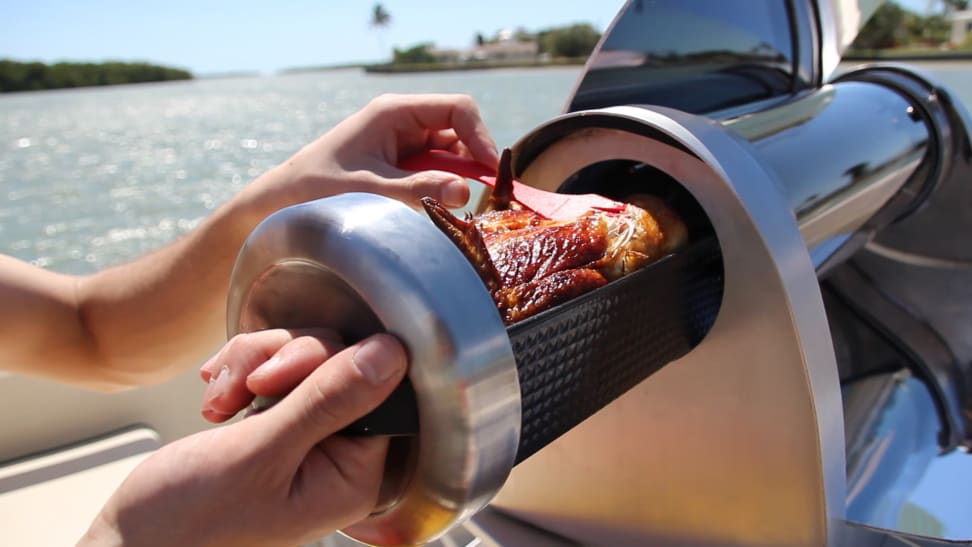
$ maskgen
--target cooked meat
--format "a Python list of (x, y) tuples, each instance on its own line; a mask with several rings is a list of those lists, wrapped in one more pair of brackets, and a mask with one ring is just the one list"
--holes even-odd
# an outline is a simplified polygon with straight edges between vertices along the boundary
[(504, 151), (495, 186), (486, 212), (460, 219), (432, 198), (424, 198), (423, 203), (432, 220), (464, 253), (476, 269), (493, 297), (506, 324), (512, 324), (587, 292), (634, 271), (672, 252), (687, 240), (687, 228), (675, 212), (659, 198), (649, 195), (639, 195), (629, 198), (623, 211), (616, 213), (592, 210), (570, 221), (548, 220), (518, 203), (513, 196), (508, 151)]

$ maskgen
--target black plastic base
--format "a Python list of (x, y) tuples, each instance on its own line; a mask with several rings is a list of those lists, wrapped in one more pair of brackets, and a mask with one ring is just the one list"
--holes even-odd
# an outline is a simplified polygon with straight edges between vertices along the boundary
[(722, 300), (723, 284), (722, 258), (715, 238), (696, 243), (645, 268), (559, 306), (511, 326), (508, 330), (517, 364), (521, 392), (522, 427), (516, 463), (520, 463), (667, 364), (685, 355), (701, 341), (714, 323)]

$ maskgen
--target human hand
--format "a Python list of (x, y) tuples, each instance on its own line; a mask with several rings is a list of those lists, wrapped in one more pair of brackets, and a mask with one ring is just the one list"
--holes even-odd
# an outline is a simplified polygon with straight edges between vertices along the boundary
[(203, 417), (212, 422), (219, 423), (228, 420), (248, 406), (255, 396), (282, 397), (291, 391), (320, 365), (344, 349), (343, 341), (334, 331), (327, 329), (271, 329), (236, 335), (225, 344), (220, 351), (200, 367), (200, 376), (208, 385), (204, 394), (201, 411)]
[[(219, 428), (208, 430), (167, 445), (136, 468), (106, 504), (80, 545), (291, 545), (310, 542), (367, 517), (377, 503), (388, 440), (380, 438), (352, 438), (334, 434), (377, 406), (404, 377), (407, 356), (401, 345), (390, 335), (376, 335), (331, 356), (322, 366), (319, 360), (308, 375), (290, 394), (273, 407), (248, 419)], [(288, 343), (309, 344), (310, 337), (294, 337), (284, 331), (269, 331), (280, 344), (271, 354), (283, 353)], [(223, 360), (234, 355), (224, 351), (214, 362), (221, 371)], [(266, 375), (273, 381), (281, 380), (281, 374)], [(304, 355), (297, 345), (288, 351)]]
[(284, 163), (257, 180), (243, 195), (264, 206), (272, 203), (272, 211), (296, 203), (353, 191), (377, 193), (416, 205), (421, 197), (430, 196), (451, 207), (460, 207), (468, 201), (469, 189), (463, 178), (454, 174), (438, 171), (411, 172), (396, 168), (401, 160), (422, 150), (443, 149), (494, 168), (498, 163), (496, 146), (489, 134), (472, 99), (464, 95), (431, 94), (427, 95), (388, 95), (371, 100), (363, 109), (347, 118), (317, 140), (307, 145)]

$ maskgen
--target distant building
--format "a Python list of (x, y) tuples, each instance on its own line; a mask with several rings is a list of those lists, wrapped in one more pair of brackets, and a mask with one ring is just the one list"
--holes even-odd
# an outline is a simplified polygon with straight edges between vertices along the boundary
[(540, 58), (539, 45), (535, 40), (520, 40), (514, 31), (508, 30), (501, 30), (496, 35), (496, 39), (468, 48), (459, 49), (430, 47), (426, 50), (438, 63), (449, 64), (460, 64), (469, 62), (496, 61), (519, 62), (536, 60)]
[(488, 61), (527, 61), (536, 59), (539, 52), (539, 47), (536, 41), (523, 42), (510, 39), (506, 39), (492, 43), (488, 43), (476, 46), (467, 52), (467, 60)]
[(963, 10), (954, 12), (948, 15), (948, 19), (951, 25), (950, 42), (951, 46), (959, 46), (965, 43), (966, 39), (972, 31), (972, 10)]
[(457, 64), (464, 61), (467, 55), (466, 50), (454, 49), (442, 49), (432, 47), (434, 48), (429, 49), (429, 53), (435, 58), (436, 62), (450, 64)]
[(539, 48), (536, 42), (524, 42), (513, 40), (505, 40), (496, 42), (488, 43), (464, 49), (458, 49), (430, 47), (427, 51), (435, 60), (435, 62), (445, 64), (459, 64), (478, 61), (531, 61), (537, 59), (539, 55)]

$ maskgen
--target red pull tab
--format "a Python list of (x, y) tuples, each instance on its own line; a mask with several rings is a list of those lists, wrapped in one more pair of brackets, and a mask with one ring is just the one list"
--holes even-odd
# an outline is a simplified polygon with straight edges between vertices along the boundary
[[(572, 220), (592, 209), (617, 213), (625, 210), (626, 204), (595, 194), (562, 194), (545, 191), (514, 181), (513, 196), (515, 200), (544, 217), (553, 220)], [(495, 184), (495, 171), (481, 163), (441, 150), (428, 150), (416, 154), (400, 162), (399, 168), (412, 171), (437, 170), (449, 172), (484, 183), (492, 188)]]

